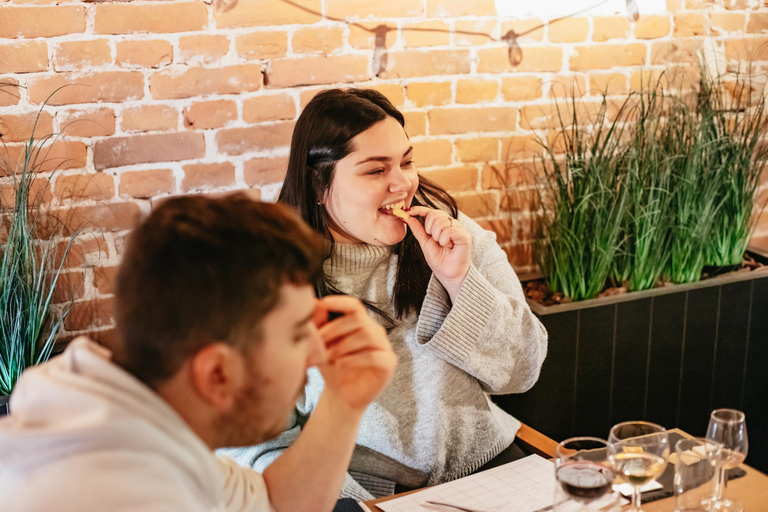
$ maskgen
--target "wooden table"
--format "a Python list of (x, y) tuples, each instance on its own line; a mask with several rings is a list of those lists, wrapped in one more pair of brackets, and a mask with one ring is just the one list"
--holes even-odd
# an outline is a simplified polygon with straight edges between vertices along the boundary
[[(745, 512), (763, 512), (768, 510), (768, 476), (757, 470), (745, 465), (740, 466), (747, 471), (747, 475), (743, 477), (729, 481), (727, 488), (727, 496), (734, 498), (742, 502), (745, 508)], [(674, 497), (670, 497), (643, 505), (641, 506), (645, 512), (649, 512), (674, 511), (675, 505)], [(628, 504), (625, 508), (629, 508)]]
[[(745, 476), (728, 482), (727, 495), (742, 502), (745, 508), (745, 512), (761, 512), (768, 511), (768, 476), (761, 472), (746, 465), (740, 466), (747, 472)], [(642, 505), (643, 512), (674, 512), (675, 504), (674, 496)], [(375, 505), (403, 495), (404, 494), (369, 501), (365, 503), (373, 512), (384, 512)], [(678, 432), (688, 437), (684, 432), (675, 429), (674, 432)], [(624, 509), (629, 509), (629, 505), (625, 505)]]

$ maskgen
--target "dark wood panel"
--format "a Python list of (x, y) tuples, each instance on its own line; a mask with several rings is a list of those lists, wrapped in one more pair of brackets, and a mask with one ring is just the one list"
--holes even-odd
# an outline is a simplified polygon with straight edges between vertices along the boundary
[(616, 331), (611, 409), (611, 424), (642, 418), (645, 400), (645, 389), (647, 369), (648, 348), (650, 329), (651, 309), (654, 298), (617, 304)]
[(546, 374), (539, 387), (539, 401), (537, 405), (537, 423), (545, 427), (544, 433), (559, 442), (573, 434), (574, 392), (575, 367), (579, 317), (579, 312), (568, 312), (545, 318), (545, 325), (549, 334), (549, 346), (547, 359), (544, 364), (546, 368)]
[(753, 281), (753, 290), (751, 307), (747, 362), (746, 368), (742, 411), (745, 411), (749, 440), (749, 451), (746, 462), (764, 472), (768, 472), (768, 277)]
[(652, 311), (651, 340), (649, 350), (645, 408), (644, 413), (645, 419), (666, 426), (675, 426), (677, 421), (678, 393), (680, 382), (681, 355), (684, 329), (686, 292), (655, 297)]
[(703, 288), (603, 306), (545, 315), (541, 318), (549, 333), (549, 350), (539, 381), (531, 392), (519, 396), (494, 398), (507, 410), (543, 433), (557, 440), (576, 435), (606, 435), (609, 427), (617, 422), (643, 418), (670, 427), (679, 427), (693, 434), (704, 435), (711, 409), (722, 407), (740, 408), (746, 413), (750, 439), (750, 453), (747, 462), (764, 471), (768, 470), (768, 276), (753, 280)]
[(729, 284), (721, 287), (718, 333), (716, 345), (714, 373), (712, 383), (710, 410), (717, 408), (728, 408), (741, 409), (741, 402), (744, 380), (744, 372), (747, 344), (752, 286), (751, 280)]
[(607, 436), (610, 428), (611, 381), (616, 305), (585, 309), (580, 312), (576, 376), (574, 420), (574, 431), (580, 435)]
[(716, 333), (721, 286), (688, 291), (685, 335), (682, 362), (682, 376), (677, 421), (672, 424), (693, 435), (705, 435), (710, 413), (710, 393), (714, 366)]
[(579, 311), (575, 311), (544, 316), (540, 318), (548, 333), (548, 350), (538, 381), (531, 390), (523, 394), (505, 395), (494, 395), (493, 399), (502, 409), (544, 434), (559, 441), (572, 435), (573, 423), (573, 406), (576, 347)]

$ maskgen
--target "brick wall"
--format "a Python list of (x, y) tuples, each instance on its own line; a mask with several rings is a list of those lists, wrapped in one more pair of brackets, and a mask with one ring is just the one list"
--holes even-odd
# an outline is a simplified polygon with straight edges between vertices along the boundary
[[(247, 189), (267, 200), (275, 199), (283, 175), (291, 131), (300, 110), (319, 89), (335, 85), (376, 87), (404, 112), (420, 170), (454, 192), (463, 210), (497, 232), (514, 265), (523, 271), (531, 268), (530, 231), (526, 224), (530, 182), (523, 165), (511, 168), (504, 162), (528, 158), (536, 149), (534, 133), (546, 133), (551, 100), (571, 82), (592, 95), (606, 89), (619, 96), (638, 86), (641, 68), (690, 65), (701, 42), (729, 55), (768, 61), (768, 9), (761, 0), (667, 0), (668, 12), (646, 16), (634, 24), (623, 17), (579, 17), (535, 28), (548, 20), (497, 18), (493, 0), (295, 0), (293, 6), (280, 0), (243, 0), (230, 12), (218, 13), (201, 1), (84, 2), (63, 0), (1, 0), (0, 5), (0, 81), (22, 87), (0, 89), (0, 134), (12, 159), (31, 132), (35, 113), (53, 92), (37, 126), (37, 135), (64, 132), (51, 148), (48, 169), (60, 165), (52, 180), (51, 203), (72, 226), (84, 223), (86, 232), (68, 260), (68, 279), (78, 299), (66, 326), (69, 335), (88, 330), (103, 338), (112, 335), (111, 302), (113, 278), (127, 232), (140, 215), (149, 211), (154, 201), (167, 195)], [(503, 36), (512, 30), (521, 35), (522, 60), (512, 66)], [(513, 185), (514, 195), (502, 191), (502, 183)], [(768, 233), (768, 216), (760, 231)]]

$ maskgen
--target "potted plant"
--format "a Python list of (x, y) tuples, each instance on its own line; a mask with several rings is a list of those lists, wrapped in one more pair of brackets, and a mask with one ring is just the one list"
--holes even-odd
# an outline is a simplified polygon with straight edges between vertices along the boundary
[(557, 107), (557, 134), (541, 141), (544, 151), (539, 166), (544, 182), (538, 187), (540, 211), (535, 255), (555, 303), (530, 300), (533, 295), (543, 299), (543, 285), (528, 283), (529, 304), (549, 331), (550, 347), (538, 383), (527, 394), (493, 397), (502, 407), (555, 440), (577, 435), (605, 435), (611, 425), (624, 420), (646, 419), (703, 436), (710, 411), (717, 406), (743, 409), (752, 422), (750, 464), (768, 470), (768, 410), (763, 406), (768, 387), (763, 371), (768, 363), (768, 268), (728, 273), (700, 281), (706, 264), (727, 265), (741, 263), (756, 213), (758, 176), (768, 160), (768, 154), (757, 142), (768, 135), (765, 100), (743, 76), (710, 76), (704, 66), (693, 96), (663, 78), (650, 82), (617, 105), (606, 98), (589, 115), (574, 93), (566, 106)]
[[(31, 134), (18, 161), (10, 161), (9, 152), (4, 145), (2, 164), (2, 184), (7, 192), (2, 196), (11, 198), (1, 205), (2, 233), (0, 240), (0, 415), (8, 413), (8, 398), (24, 368), (44, 362), (50, 357), (56, 340), (62, 330), (64, 321), (71, 307), (71, 302), (54, 306), (54, 291), (61, 282), (64, 261), (78, 233), (66, 235), (60, 223), (50, 214), (45, 203), (45, 192), (50, 184), (51, 172), (38, 172), (45, 159), (49, 146), (56, 138), (53, 134), (38, 140)], [(58, 249), (62, 237), (68, 241), (63, 251)]]

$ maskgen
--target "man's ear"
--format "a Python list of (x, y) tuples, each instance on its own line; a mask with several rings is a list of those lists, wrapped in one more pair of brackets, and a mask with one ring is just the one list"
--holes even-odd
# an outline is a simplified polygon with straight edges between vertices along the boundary
[(219, 412), (224, 413), (230, 412), (234, 406), (240, 390), (243, 386), (245, 381), (245, 362), (241, 353), (235, 347), (222, 343), (214, 343), (205, 346), (192, 357), (191, 364), (191, 378), (195, 390), (202, 399)]

